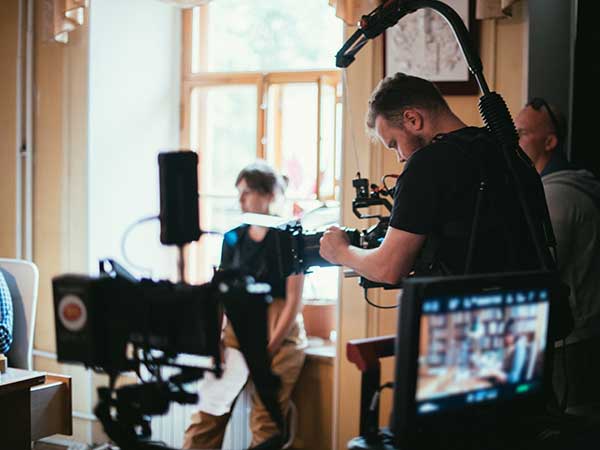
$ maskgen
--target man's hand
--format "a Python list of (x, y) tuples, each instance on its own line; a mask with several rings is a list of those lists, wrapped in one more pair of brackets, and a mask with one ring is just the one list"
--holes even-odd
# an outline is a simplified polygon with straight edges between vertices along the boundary
[(268, 343), (267, 350), (270, 356), (272, 356), (276, 353), (278, 352), (281, 347), (283, 342), (282, 341), (276, 342), (272, 340)]
[(372, 249), (365, 249), (351, 245), (345, 232), (338, 227), (332, 226), (324, 234), (320, 242), (320, 255), (329, 262), (351, 268), (360, 275), (372, 281), (390, 284), (396, 284), (411, 271), (416, 257), (425, 240), (425, 235), (420, 235), (389, 227), (385, 237), (380, 246)]
[(336, 226), (330, 226), (324, 233), (322, 238), (320, 240), (320, 250), (319, 252), (322, 257), (331, 263), (343, 265), (343, 255), (350, 245), (350, 241), (347, 235), (343, 230)]

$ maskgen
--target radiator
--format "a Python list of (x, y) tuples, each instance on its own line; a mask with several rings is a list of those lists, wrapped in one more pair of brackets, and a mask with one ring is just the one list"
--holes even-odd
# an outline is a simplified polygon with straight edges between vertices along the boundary
[[(172, 447), (181, 448), (183, 441), (183, 435), (190, 423), (192, 414), (196, 412), (196, 405), (181, 405), (173, 402), (167, 415), (154, 417), (151, 422), (152, 430), (152, 440), (161, 441)], [(249, 414), (251, 406), (250, 397), (247, 387), (245, 388), (240, 395), (236, 403), (226, 431), (222, 449), (228, 450), (241, 450), (249, 447), (251, 440), (251, 435), (249, 425)], [(191, 392), (197, 392), (197, 383), (187, 385), (187, 390)]]

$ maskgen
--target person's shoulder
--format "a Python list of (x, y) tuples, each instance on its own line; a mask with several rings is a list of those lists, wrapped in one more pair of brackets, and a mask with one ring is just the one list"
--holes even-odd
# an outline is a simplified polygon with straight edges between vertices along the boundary
[(240, 240), (248, 229), (249, 225), (245, 224), (240, 225), (231, 229), (224, 233), (223, 237), (223, 241), (224, 245), (232, 247), (239, 243)]
[(465, 127), (452, 132), (436, 135), (432, 141), (414, 153), (407, 162), (407, 166), (417, 166), (429, 164), (434, 164), (438, 166), (451, 163), (452, 161), (456, 162), (461, 160), (457, 152), (463, 153), (469, 150), (474, 142), (487, 142), (491, 137), (490, 133), (485, 128), (471, 127)]
[(430, 162), (434, 162), (445, 156), (447, 154), (446, 150), (450, 147), (450, 143), (440, 140), (433, 139), (435, 141), (430, 142), (413, 153), (407, 161), (406, 164), (406, 168)]
[(545, 188), (572, 190), (585, 193), (593, 197), (600, 199), (600, 181), (590, 172), (586, 170), (580, 170), (566, 169), (551, 173), (542, 177), (542, 182)]
[(546, 175), (542, 176), (542, 181), (546, 184), (567, 184), (571, 183), (590, 184), (598, 184), (599, 180), (589, 171), (582, 169), (566, 169), (553, 172)]
[(438, 135), (434, 139), (434, 144), (457, 147), (462, 149), (467, 150), (473, 147), (496, 145), (496, 142), (487, 128), (483, 127), (479, 127), (467, 126), (468, 127), (461, 128), (452, 132)]
[(595, 209), (600, 202), (600, 183), (591, 173), (584, 170), (561, 170), (542, 177), (542, 181), (548, 202), (554, 204), (561, 204), (563, 208), (567, 208), (581, 207), (587, 204)]
[(237, 236), (241, 235), (245, 233), (249, 226), (248, 224), (240, 224), (240, 225), (228, 230), (225, 234), (235, 233)]

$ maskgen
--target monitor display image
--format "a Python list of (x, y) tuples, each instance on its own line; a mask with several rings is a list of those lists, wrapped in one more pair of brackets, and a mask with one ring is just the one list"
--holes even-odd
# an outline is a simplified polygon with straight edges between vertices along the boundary
[(420, 310), (417, 373), (415, 398), (417, 416), (463, 408), (466, 406), (512, 399), (536, 393), (543, 389), (543, 365), (547, 334), (549, 307), (549, 292), (540, 288), (527, 290), (505, 290), (496, 292), (428, 298), (423, 299)]

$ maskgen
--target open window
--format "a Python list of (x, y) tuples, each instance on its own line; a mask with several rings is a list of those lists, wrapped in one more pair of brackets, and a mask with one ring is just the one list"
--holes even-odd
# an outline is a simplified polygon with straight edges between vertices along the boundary
[[(334, 54), (342, 42), (342, 23), (325, 1), (266, 0), (259, 2), (236, 0), (221, 0), (183, 12), (182, 145), (198, 151), (201, 227), (205, 229), (224, 232), (239, 223), (239, 209), (234, 181), (239, 171), (257, 158), (265, 159), (290, 179), (281, 213), (287, 217), (307, 215), (307, 224), (320, 226), (338, 219), (341, 140), (341, 72), (334, 68)], [(190, 247), (192, 280), (200, 281), (210, 278), (213, 266), (220, 262), (221, 238), (207, 236)], [(337, 300), (337, 269), (321, 269), (306, 278), (305, 298)], [(244, 16), (243, 21), (233, 19)]]

